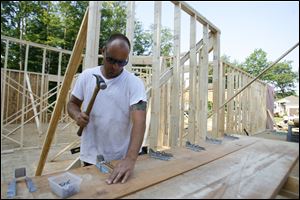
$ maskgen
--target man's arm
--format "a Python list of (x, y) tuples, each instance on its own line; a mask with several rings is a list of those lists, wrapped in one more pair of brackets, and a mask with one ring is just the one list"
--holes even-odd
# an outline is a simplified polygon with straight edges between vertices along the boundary
[(134, 168), (135, 163), (137, 159), (139, 151), (141, 147), (143, 141), (146, 124), (146, 110), (147, 104), (145, 101), (141, 101), (136, 104), (132, 105), (130, 108), (133, 125), (131, 135), (129, 147), (126, 156), (115, 168), (111, 175), (106, 181), (109, 184), (113, 183), (117, 183), (119, 180), (123, 180), (120, 182), (125, 183), (132, 172)]
[(89, 119), (88, 115), (81, 111), (80, 106), (81, 108), (82, 101), (74, 96), (75, 95), (71, 95), (71, 97), (67, 105), (67, 110), (70, 117), (76, 121), (77, 125), (81, 127), (85, 127), (87, 124), (89, 120)]
[(143, 101), (140, 101), (140, 102), (131, 106), (131, 115), (133, 122), (132, 132), (131, 135), (129, 147), (126, 157), (136, 160), (138, 156), (143, 140), (146, 126), (146, 112), (147, 102)]

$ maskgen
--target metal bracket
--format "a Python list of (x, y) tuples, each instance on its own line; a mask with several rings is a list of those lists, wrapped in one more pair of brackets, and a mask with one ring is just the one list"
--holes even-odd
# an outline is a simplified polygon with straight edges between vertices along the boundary
[(174, 156), (170, 153), (167, 153), (163, 151), (162, 152), (158, 151), (154, 151), (154, 150), (150, 148), (149, 151), (149, 156), (153, 158), (167, 161), (170, 160), (171, 156), (172, 157)]
[(97, 157), (97, 161), (96, 166), (101, 172), (106, 174), (111, 172), (113, 169), (113, 167), (109, 162), (105, 161), (103, 156), (102, 155), (98, 155)]
[(222, 140), (210, 138), (206, 136), (206, 142), (208, 142), (214, 144), (221, 144), (222, 142)]
[(194, 151), (199, 152), (203, 150), (205, 150), (205, 148), (195, 144), (192, 144), (188, 141), (186, 141), (186, 146), (185, 144), (186, 148), (187, 148)]
[[(15, 177), (9, 184), (8, 187), (7, 192), (7, 196), (8, 198), (12, 198), (16, 196), (17, 185), (16, 187), (17, 181)], [(26, 177), (25, 180), (26, 181), (26, 185), (30, 193), (37, 191), (37, 189), (32, 180), (28, 177)]]
[(238, 139), (240, 138), (235, 136), (229, 135), (225, 133), (224, 136), (224, 138), (229, 139), (236, 140), (234, 139)]
[(7, 197), (10, 198), (12, 198), (16, 196), (16, 179), (14, 178), (8, 185), (7, 193)]
[(33, 182), (31, 178), (27, 177), (25, 179), (27, 187), (29, 190), (29, 192), (35, 192), (37, 189)]

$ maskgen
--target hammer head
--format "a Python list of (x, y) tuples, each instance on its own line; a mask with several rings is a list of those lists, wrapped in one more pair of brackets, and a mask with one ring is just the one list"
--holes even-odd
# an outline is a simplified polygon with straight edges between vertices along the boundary
[(107, 86), (104, 80), (100, 75), (94, 74), (93, 74), (96, 78), (96, 83), (98, 87), (99, 85), (99, 88), (103, 90), (107, 88)]

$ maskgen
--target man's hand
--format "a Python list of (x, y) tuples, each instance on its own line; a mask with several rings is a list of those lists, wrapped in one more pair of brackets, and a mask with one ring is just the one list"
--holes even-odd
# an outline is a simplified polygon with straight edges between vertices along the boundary
[(71, 117), (71, 118), (75, 120), (77, 125), (81, 127), (86, 127), (89, 121), (89, 116), (85, 113), (83, 111), (82, 113), (80, 108), (82, 104), (82, 100), (79, 99), (73, 95), (71, 95), (71, 97), (67, 105), (67, 109), (69, 114)]
[(87, 126), (87, 125), (89, 121), (89, 117), (86, 113), (82, 112), (80, 112), (76, 117), (76, 122), (78, 126), (83, 127)]
[(122, 182), (120, 183), (125, 183), (133, 171), (135, 164), (136, 160), (134, 159), (128, 158), (124, 158), (126, 159), (121, 160), (114, 169), (112, 173), (108, 179), (106, 181), (107, 184), (114, 184), (120, 181)]

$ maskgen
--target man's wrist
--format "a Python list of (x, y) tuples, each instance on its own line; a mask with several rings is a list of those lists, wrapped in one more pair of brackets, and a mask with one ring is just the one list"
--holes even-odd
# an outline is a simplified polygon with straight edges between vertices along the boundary
[(133, 161), (136, 161), (138, 156), (138, 154), (136, 155), (131, 154), (127, 154), (125, 158), (125, 159), (129, 159)]

